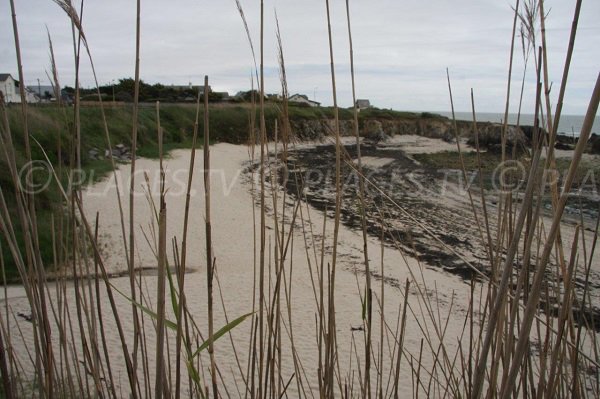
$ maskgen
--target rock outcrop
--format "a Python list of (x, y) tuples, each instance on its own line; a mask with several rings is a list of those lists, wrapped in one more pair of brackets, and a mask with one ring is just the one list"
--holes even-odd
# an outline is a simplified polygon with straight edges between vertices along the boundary
[(111, 154), (116, 161), (124, 162), (128, 162), (132, 160), (132, 155), (129, 148), (123, 144), (118, 144), (113, 148), (104, 150), (103, 156), (98, 148), (91, 148), (88, 152), (88, 159), (93, 160), (101, 160), (110, 158)]
[[(388, 136), (401, 135), (418, 135), (433, 138), (438, 138), (448, 141), (453, 141), (455, 137), (453, 123), (450, 119), (442, 118), (408, 118), (404, 119), (398, 118), (396, 119), (371, 119), (361, 120), (359, 124), (359, 134), (366, 138), (377, 141), (385, 140)], [(291, 126), (294, 133), (300, 140), (320, 140), (335, 132), (335, 121), (331, 119), (314, 119), (312, 120), (291, 120)], [(477, 122), (477, 129), (480, 145), (486, 148), (493, 148), (501, 143), (502, 124), (486, 122)], [(507, 133), (507, 142), (512, 145), (516, 143), (526, 145), (530, 142), (522, 129), (512, 126), (508, 126)], [(457, 128), (459, 137), (465, 137), (474, 142), (475, 135), (472, 122), (462, 121), (457, 121)], [(340, 120), (340, 135), (349, 136), (353, 135), (353, 120)]]

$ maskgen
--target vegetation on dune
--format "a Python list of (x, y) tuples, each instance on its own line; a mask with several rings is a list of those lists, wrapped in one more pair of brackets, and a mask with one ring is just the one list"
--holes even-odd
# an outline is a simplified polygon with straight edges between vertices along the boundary
[[(52, 162), (58, 162), (58, 139), (62, 141), (63, 149), (62, 160), (68, 165), (69, 155), (68, 143), (73, 125), (73, 108), (63, 109), (50, 105), (28, 107), (29, 127), (31, 136), (37, 140), (44, 149)], [(211, 139), (216, 142), (246, 143), (248, 139), (248, 123), (252, 105), (248, 103), (216, 103), (210, 105), (210, 122), (213, 132)], [(167, 103), (161, 105), (161, 123), (164, 133), (164, 143), (167, 149), (190, 147), (196, 110), (195, 104), (179, 104)], [(92, 148), (105, 149), (106, 145), (103, 128), (101, 111), (98, 105), (81, 107), (80, 111), (83, 160), (85, 162), (85, 152)], [(113, 105), (109, 102), (105, 102), (105, 112), (112, 143), (129, 143), (132, 126), (132, 105)], [(138, 120), (138, 148), (140, 156), (156, 158), (158, 146), (155, 132), (156, 116), (153, 105), (144, 105), (139, 107)], [(417, 113), (371, 108), (358, 113), (359, 123), (373, 119), (418, 119), (445, 118), (431, 113)], [(334, 119), (333, 107), (288, 106), (288, 116), (291, 121)], [(15, 144), (18, 151), (23, 149), (22, 120), (19, 107), (8, 107), (9, 122), (16, 140)], [(274, 132), (274, 121), (281, 118), (282, 103), (268, 101), (265, 105), (265, 121), (268, 132)], [(340, 120), (351, 120), (353, 116), (351, 109), (339, 109)], [(39, 146), (33, 146), (31, 156), (35, 159), (43, 159), (43, 154)], [(200, 126), (199, 135), (203, 138), (203, 126)]]
[[(73, 154), (72, 142), (74, 123), (73, 107), (61, 108), (54, 105), (28, 106), (28, 126), (31, 137), (37, 141), (31, 147), (31, 160), (45, 162), (47, 157), (55, 169), (59, 171), (59, 160), (62, 167), (68, 168)], [(98, 105), (80, 107), (81, 155), (82, 174), (86, 175), (85, 183), (92, 183), (106, 177), (112, 169), (111, 162), (103, 155), (107, 149), (101, 110)], [(252, 105), (248, 103), (210, 103), (211, 142), (247, 143), (248, 139), (248, 126)], [(171, 150), (191, 147), (196, 108), (196, 104), (161, 104), (161, 126), (163, 130), (163, 150), (166, 154)], [(62, 211), (62, 202), (56, 184), (52, 183), (36, 197), (37, 208), (40, 213), (40, 244), (42, 248), (42, 258), (46, 265), (53, 265), (51, 227), (53, 212), (57, 217)], [(158, 141), (155, 133), (157, 120), (153, 105), (140, 106), (138, 113), (137, 156), (157, 159), (159, 155)], [(112, 105), (110, 101), (105, 104), (104, 111), (113, 146), (117, 144), (130, 145), (132, 126), (132, 104)], [(14, 141), (18, 165), (22, 168), (26, 161), (21, 109), (15, 106), (7, 107), (7, 115)], [(333, 107), (289, 106), (288, 111), (290, 121), (316, 121), (334, 118)], [(437, 117), (432, 114), (425, 114), (369, 108), (358, 114), (359, 123), (373, 119), (412, 119)], [(281, 102), (266, 102), (265, 107), (265, 123), (268, 132), (274, 132), (275, 120), (280, 119), (282, 106)], [(2, 244), (2, 250), (7, 267), (7, 277), (10, 282), (19, 279), (8, 246)], [(10, 176), (2, 173), (0, 184), (8, 189), (7, 200), (10, 209), (14, 211), (14, 199), (12, 195)], [(352, 110), (340, 109), (339, 119), (348, 120), (353, 119)], [(87, 155), (91, 149), (97, 149), (101, 159), (92, 159)], [(6, 158), (0, 153), (0, 168), (7, 170)], [(199, 126), (199, 137), (203, 137), (204, 126)], [(39, 178), (48, 178), (46, 173)], [(258, 109), (255, 115), (258, 119)]]

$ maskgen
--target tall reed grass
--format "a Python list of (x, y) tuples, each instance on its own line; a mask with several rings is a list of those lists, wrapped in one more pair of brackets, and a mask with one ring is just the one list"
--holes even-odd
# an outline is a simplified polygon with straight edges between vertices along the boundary
[[(536, 69), (536, 119), (531, 148), (527, 148), (526, 185), (522, 192), (500, 191), (496, 213), (482, 181), (467, 190), (474, 231), (472, 241), (486, 250), (484, 270), (457, 254), (474, 273), (471, 281), (459, 283), (467, 303), (454, 303), (455, 294), (440, 290), (420, 260), (411, 258), (403, 249), (414, 245), (410, 238), (397, 238), (386, 219), (390, 208), (400, 212), (450, 253), (457, 253), (365, 174), (361, 158), (362, 134), (355, 105), (352, 123), (358, 158), (353, 159), (342, 144), (337, 99), (336, 74), (329, 0), (324, 5), (334, 110), (330, 141), (335, 144), (334, 207), (320, 215), (308, 202), (302, 190), (290, 196), (279, 184), (296, 142), (289, 119), (287, 79), (284, 54), (284, 41), (275, 15), (282, 100), (273, 132), (268, 131), (265, 113), (265, 12), (261, 1), (258, 61), (242, 5), (236, 1), (255, 61), (251, 87), (258, 85), (259, 99), (253, 98), (248, 120), (252, 218), (241, 222), (253, 225), (253, 253), (242, 254), (253, 267), (249, 313), (231, 315), (226, 303), (238, 294), (222, 289), (221, 281), (232, 277), (220, 263), (212, 212), (220, 203), (212, 201), (208, 77), (204, 81), (203, 98), (198, 94), (186, 186), (184, 215), (169, 212), (159, 103), (155, 104), (159, 149), (160, 190), (157, 207), (146, 175), (146, 195), (153, 217), (143, 235), (155, 257), (157, 276), (148, 277), (141, 274), (139, 224), (148, 222), (136, 220), (136, 162), (141, 39), (141, 0), (137, 0), (134, 107), (131, 137), (130, 187), (121, 187), (114, 172), (122, 247), (127, 267), (128, 292), (109, 276), (101, 243), (103, 214), (90, 221), (80, 186), (63, 186), (64, 177), (81, 167), (81, 137), (78, 96), (80, 63), (85, 57), (94, 67), (80, 15), (84, 12), (68, 0), (55, 0), (72, 24), (76, 94), (73, 108), (57, 102), (62, 114), (74, 113), (67, 144), (57, 137), (58, 155), (70, 151), (68, 170), (60, 163), (51, 173), (61, 195), (61, 210), (53, 215), (54, 264), (61, 266), (53, 282), (46, 276), (50, 266), (41, 261), (35, 193), (24, 189), (18, 172), (32, 164), (27, 102), (21, 84), (21, 110), (25, 159), (19, 159), (4, 100), (0, 97), (0, 144), (12, 185), (0, 187), (0, 230), (18, 270), (31, 315), (25, 315), (31, 325), (19, 320), (8, 298), (0, 318), (0, 370), (4, 397), (242, 397), (246, 398), (317, 397), (489, 397), (600, 397), (600, 362), (591, 302), (596, 293), (593, 265), (600, 217), (592, 228), (582, 219), (574, 228), (571, 242), (562, 233), (565, 207), (600, 103), (600, 76), (592, 89), (584, 125), (562, 188), (547, 175), (556, 169), (554, 148), (577, 32), (581, 0), (577, 0), (556, 105), (552, 108), (544, 0), (515, 1), (508, 72), (505, 117), (515, 96), (511, 92), (515, 50), (520, 38), (525, 67), (518, 101), (521, 108), (528, 60), (532, 54)], [(355, 272), (356, 289), (351, 300), (338, 294), (339, 281), (349, 272), (340, 266), (343, 202), (343, 175), (349, 171), (359, 175), (358, 210), (360, 221), (360, 272)], [(199, 134), (202, 132), (204, 209), (196, 209), (191, 200)], [(362, 324), (346, 334), (340, 301), (360, 301), (356, 314)], [(350, 4), (345, 1), (352, 97), (357, 104)], [(203, 244), (190, 233), (190, 226), (203, 220), (205, 259), (189, 259), (189, 247)], [(185, 290), (198, 275), (187, 273), (193, 261), (206, 273), (206, 292)], [(16, 6), (10, 1), (20, 82), (24, 82)], [(474, 91), (470, 92), (479, 179), (483, 179)], [(518, 155), (507, 139), (508, 126), (505, 121), (502, 136), (502, 165)], [(381, 235), (375, 240), (368, 232), (368, 210), (374, 210)], [(167, 225), (183, 218), (181, 239), (167, 237)], [(399, 266), (408, 277), (394, 286), (385, 276)], [(552, 215), (543, 216), (542, 199), (550, 187)], [(50, 38), (53, 86), (61, 91)], [(465, 180), (467, 173), (455, 122), (457, 150)], [(107, 119), (102, 111), (106, 146), (112, 148)], [(17, 212), (10, 212), (7, 196), (14, 199)], [(447, 71), (450, 100), (453, 105), (451, 77)], [(192, 304), (205, 303), (206, 315)], [(403, 259), (388, 260), (390, 250)], [(6, 260), (0, 257), (3, 275)]]

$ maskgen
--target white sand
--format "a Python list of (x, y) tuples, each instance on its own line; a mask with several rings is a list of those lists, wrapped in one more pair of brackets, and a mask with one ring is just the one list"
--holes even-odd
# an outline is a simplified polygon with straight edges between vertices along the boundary
[[(385, 158), (377, 157), (363, 156), (365, 157), (361, 157), (361, 162), (363, 166), (374, 168), (379, 168), (387, 165), (395, 161), (394, 160), (393, 158)], [(357, 159), (353, 162), (358, 163)]]
[[(252, 289), (254, 257), (253, 214), (259, 208), (254, 208), (249, 183), (242, 170), (242, 164), (249, 159), (247, 147), (225, 144), (211, 146), (212, 178), (212, 217), (214, 252), (226, 309), (230, 319), (252, 311)], [(358, 284), (364, 286), (364, 274), (354, 274), (355, 269), (362, 270), (362, 234), (340, 226), (336, 287), (336, 307), (338, 343), (341, 369), (344, 376), (350, 362), (351, 328), (362, 325)], [(286, 277), (291, 274), (289, 261), (293, 262), (292, 297), (293, 326), (296, 349), (313, 391), (317, 389), (317, 357), (315, 330), (316, 304), (311, 282), (311, 275), (301, 228), (293, 234), (293, 248), (286, 264)], [(202, 331), (206, 334), (206, 295), (204, 217), (204, 196), (202, 180), (202, 154), (198, 152), (191, 201), (188, 253), (188, 265), (199, 272), (186, 275), (186, 290), (189, 307)], [(456, 277), (431, 269), (420, 269), (415, 261), (390, 248), (385, 248), (385, 274), (401, 285), (409, 275), (409, 266), (419, 275), (421, 270), (430, 290), (437, 285), (442, 308), (447, 309), (452, 296), (456, 294), (454, 315), (449, 326), (449, 345), (454, 346), (468, 303), (467, 286)], [(126, 269), (119, 214), (113, 180), (110, 178), (91, 187), (84, 194), (85, 210), (91, 221), (99, 211), (104, 262), (111, 273)], [(151, 227), (153, 215), (142, 190), (144, 182), (141, 171), (147, 171), (152, 184), (157, 184), (158, 161), (141, 159), (137, 163), (135, 211), (137, 254), (135, 261), (136, 267), (153, 267), (156, 262), (142, 232), (152, 239)], [(166, 164), (169, 193), (167, 198), (168, 238), (175, 237), (181, 242), (185, 201), (185, 186), (190, 150), (174, 151)], [(127, 381), (118, 338), (107, 299), (103, 296), (103, 312), (111, 351), (113, 372), (120, 377), (122, 390), (127, 391)], [(217, 343), (216, 352), (219, 365), (224, 372), (227, 386), (232, 386), (231, 368), (237, 371), (230, 343), (224, 339)], [(394, 328), (402, 296), (399, 290), (386, 283), (385, 311), (390, 328)], [(416, 357), (423, 336), (409, 311), (409, 326), (407, 330), (405, 360), (410, 352)], [(248, 320), (233, 332), (243, 369), (246, 365), (250, 321)], [(133, 326), (129, 322), (130, 304), (117, 294), (117, 300), (130, 346)], [(28, 303), (20, 289), (9, 290), (10, 305), (13, 311), (28, 311)], [(289, 350), (289, 341), (286, 334), (283, 339), (284, 351), (283, 376), (287, 380), (293, 372), (293, 364)], [(371, 268), (380, 273), (380, 246), (376, 240), (369, 239)], [(302, 207), (305, 219), (310, 214), (315, 235), (322, 230), (323, 216), (306, 205)], [(332, 218), (327, 220), (326, 262), (330, 263), (333, 226)], [(27, 341), (32, 338), (31, 323), (17, 319)], [(129, 279), (122, 277), (111, 280), (121, 291), (128, 292)], [(225, 324), (224, 314), (216, 296), (216, 327)], [(146, 276), (143, 280), (153, 298), (156, 287), (156, 277)], [(401, 377), (403, 386), (409, 386), (411, 379), (410, 367), (405, 363)], [(148, 346), (153, 349), (154, 336), (150, 322), (146, 319)], [(117, 175), (128, 185), (129, 165), (120, 168)], [(274, 245), (273, 222), (269, 216), (268, 245)], [(416, 313), (421, 320), (417, 296), (413, 294), (410, 299)], [(310, 267), (315, 271), (315, 253), (309, 243)], [(379, 329), (379, 310), (374, 304), (374, 328)], [(127, 202), (123, 201), (125, 225), (128, 226)], [(362, 332), (356, 332), (357, 346), (362, 348)], [(374, 279), (375, 296), (379, 296), (379, 280)], [(295, 382), (289, 388), (292, 396), (296, 390)], [(272, 204), (270, 194), (267, 198), (270, 209)], [(358, 356), (365, 357), (360, 348)], [(413, 283), (412, 293), (418, 287)], [(288, 207), (287, 218), (292, 214)], [(312, 226), (306, 221), (306, 229)], [(315, 249), (319, 253), (320, 242)], [(158, 189), (153, 194), (157, 198)]]
[[(449, 142), (436, 138), (430, 138), (417, 135), (395, 135), (383, 143), (385, 147), (398, 146), (408, 154), (427, 154), (443, 152), (457, 152), (457, 146), (455, 142)], [(476, 150), (472, 147), (467, 145), (467, 138), (460, 138), (461, 151), (466, 152), (472, 152)]]
[[(212, 221), (214, 256), (227, 314), (230, 319), (252, 311), (254, 266), (258, 260), (259, 237), (253, 236), (259, 222), (259, 209), (253, 202), (249, 177), (242, 170), (249, 157), (248, 147), (225, 144), (218, 144), (211, 147), (212, 205)], [(392, 284), (385, 284), (385, 316), (390, 329), (394, 330), (403, 297), (399, 287), (414, 273), (411, 289), (401, 380), (404, 394), (410, 396), (411, 383), (410, 356), (417, 357), (421, 341), (426, 335), (417, 324), (427, 328), (433, 349), (425, 342), (423, 365), (427, 369), (433, 363), (429, 354), (438, 350), (432, 318), (442, 325), (449, 319), (444, 339), (450, 358), (454, 357), (469, 302), (469, 287), (457, 277), (436, 269), (420, 267), (417, 261), (386, 245), (384, 252), (385, 275)], [(285, 265), (287, 279), (292, 278), (292, 285), (285, 285), (284, 289), (291, 289), (293, 333), (297, 352), (311, 389), (318, 397), (317, 378), (318, 354), (315, 335), (316, 302), (310, 277), (316, 278), (315, 267), (319, 260), (320, 242), (305, 244), (299, 219)], [(339, 235), (337, 273), (335, 289), (338, 345), (342, 378), (346, 378), (350, 362), (355, 370), (356, 358), (350, 359), (351, 328), (362, 325), (360, 294), (365, 289), (362, 259), (362, 234), (341, 225)], [(186, 294), (190, 310), (203, 333), (207, 333), (204, 195), (202, 177), (202, 153), (197, 152), (191, 206), (188, 242), (188, 267), (196, 271), (186, 275)], [(100, 212), (100, 230), (104, 261), (111, 273), (126, 269), (120, 219), (113, 182), (112, 177), (91, 187), (83, 193), (87, 217), (93, 221), (96, 212)], [(142, 159), (137, 162), (135, 216), (137, 253), (135, 267), (153, 267), (157, 264), (142, 232), (153, 242), (152, 227), (153, 213), (143, 193), (143, 170), (148, 171), (155, 201), (158, 197), (158, 161)], [(185, 189), (190, 150), (178, 150), (166, 161), (168, 194), (167, 203), (169, 240), (175, 236), (181, 245), (185, 204)], [(124, 392), (128, 389), (118, 336), (103, 289), (102, 305), (111, 353), (113, 370)], [(230, 393), (236, 398), (236, 381), (242, 393), (241, 381), (230, 343), (225, 337), (216, 343), (216, 358)], [(246, 366), (250, 325), (248, 320), (234, 330), (233, 336), (244, 371)], [(319, 236), (324, 222), (323, 215), (304, 203), (301, 207), (305, 229)], [(129, 345), (132, 341), (131, 304), (117, 294), (117, 300)], [(283, 329), (283, 378), (286, 382), (294, 371), (288, 336)], [(372, 270), (381, 275), (381, 246), (377, 239), (369, 238), (369, 256)], [(27, 310), (28, 303), (21, 290), (9, 290), (10, 305), (14, 311)], [(332, 262), (333, 218), (327, 218), (325, 264)], [(267, 251), (276, 245), (274, 225), (271, 212), (267, 219)], [(373, 311), (374, 345), (378, 346), (379, 316), (378, 300), (374, 299)], [(156, 277), (147, 276), (141, 279), (151, 298), (155, 297)], [(225, 317), (217, 295), (215, 301), (217, 328), (225, 324)], [(145, 319), (148, 347), (153, 349), (155, 340), (151, 322)], [(125, 292), (129, 290), (129, 278), (122, 277), (111, 280), (114, 285)], [(354, 332), (360, 359), (364, 358), (362, 332)], [(32, 339), (31, 324), (19, 319), (26, 341)], [(418, 289), (431, 301), (435, 314), (428, 314), (421, 295), (415, 295)], [(129, 165), (120, 167), (118, 175), (124, 184), (128, 185)], [(391, 363), (387, 350), (392, 341), (386, 341), (384, 361), (386, 372)], [(380, 279), (373, 279), (374, 296), (380, 297)], [(286, 237), (293, 208), (286, 208)], [(297, 397), (296, 381), (289, 386), (290, 397)], [(124, 199), (125, 225), (128, 229), (128, 206)], [(273, 209), (271, 191), (266, 199), (269, 208)], [(358, 388), (358, 373), (354, 373), (354, 385)], [(282, 203), (282, 192), (278, 190), (278, 205)], [(437, 149), (446, 148), (436, 140)], [(267, 263), (273, 265), (272, 256), (267, 258)], [(231, 375), (231, 369), (236, 375), (235, 382)], [(208, 357), (204, 357), (204, 365), (208, 365)], [(469, 341), (467, 332), (463, 342)], [(172, 351), (174, 340), (170, 335)], [(417, 142), (424, 145), (423, 137)]]

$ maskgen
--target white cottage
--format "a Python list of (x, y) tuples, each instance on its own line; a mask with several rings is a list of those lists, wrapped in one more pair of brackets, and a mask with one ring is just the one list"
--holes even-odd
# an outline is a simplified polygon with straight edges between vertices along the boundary
[(357, 99), (356, 102), (356, 107), (359, 111), (365, 109), (371, 108), (371, 105), (369, 100), (367, 99)]
[(294, 94), (288, 98), (289, 103), (305, 104), (312, 107), (316, 107), (320, 106), (320, 103), (309, 99), (308, 96), (300, 94)]
[(14, 80), (10, 74), (4, 74), (0, 73), (0, 91), (3, 94), (5, 103), (20, 103), (20, 96), (19, 91), (17, 87), (16, 81)]
[[(0, 73), (0, 91), (3, 94), (5, 103), (21, 103), (21, 98), (18, 81), (14, 80), (10, 74), (4, 74)], [(30, 89), (26, 87), (25, 90), (26, 103), (36, 103), (40, 101), (40, 97), (36, 95), (35, 91)]]

